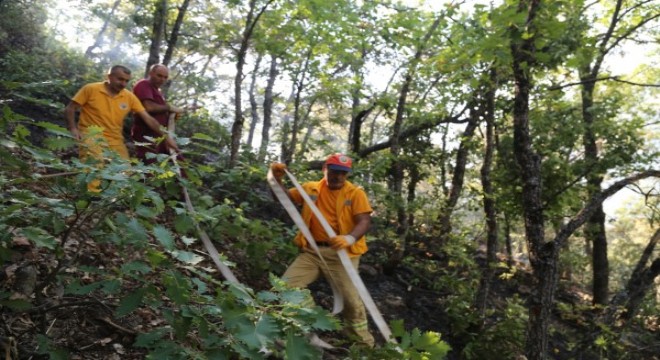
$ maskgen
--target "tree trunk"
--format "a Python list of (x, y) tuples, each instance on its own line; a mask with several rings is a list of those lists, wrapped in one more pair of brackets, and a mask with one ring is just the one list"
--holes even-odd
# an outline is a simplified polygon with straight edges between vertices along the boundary
[(251, 119), (248, 136), (247, 143), (248, 146), (251, 150), (256, 126), (259, 121), (258, 109), (257, 105), (256, 96), (256, 85), (257, 75), (263, 57), (261, 53), (258, 56), (252, 73), (250, 86), (249, 91), (249, 97), (251, 113)]
[[(470, 115), (468, 123), (462, 135), (456, 157), (456, 162), (453, 170), (453, 174), (449, 194), (443, 205), (436, 227), (439, 232), (439, 238), (441, 242), (447, 239), (452, 230), (451, 221), (451, 217), (462, 192), (464, 178), (471, 142), (479, 123), (482, 112), (481, 109), (476, 110), (472, 109)], [(475, 94), (475, 98), (479, 97)]]
[(165, 30), (165, 26), (167, 18), (167, 0), (161, 0), (156, 2), (156, 7), (154, 12), (153, 25), (149, 53), (144, 76), (146, 78), (148, 75), (150, 67), (155, 64), (159, 63), (160, 59), (160, 49), (163, 39)]
[(233, 168), (237, 161), (240, 148), (240, 144), (243, 132), (243, 128), (244, 120), (243, 116), (241, 91), (243, 78), (243, 70), (245, 63), (250, 40), (257, 22), (266, 9), (274, 0), (268, 0), (266, 3), (255, 16), (256, 0), (250, 0), (249, 5), (249, 9), (239, 49), (237, 53), (236, 73), (234, 81), (234, 121), (232, 125), (231, 136), (231, 145), (230, 152), (229, 167)]
[(85, 54), (85, 58), (90, 58), (94, 49), (98, 48), (102, 43), (110, 21), (114, 16), (114, 14), (121, 2), (121, 0), (116, 0), (113, 5), (104, 22), (95, 39), (94, 43), (86, 49)]
[(293, 120), (290, 131), (291, 135), (290, 141), (288, 145), (282, 155), (285, 163), (290, 163), (293, 159), (293, 155), (298, 144), (297, 143), (298, 134), (301, 123), (300, 108), (302, 100), (302, 94), (306, 84), (305, 82), (308, 72), (312, 54), (313, 47), (310, 47), (304, 62), (302, 70), (294, 85), (295, 86), (294, 105)]
[(512, 247), (511, 230), (509, 217), (505, 214), (504, 217), (504, 233), (506, 246), (507, 258), (507, 265), (510, 270), (513, 266), (513, 254)]
[(366, 51), (364, 47), (362, 47), (359, 60), (352, 64), (351, 68), (353, 73), (353, 77), (356, 79), (356, 83), (351, 91), (351, 97), (352, 101), (351, 106), (351, 122), (349, 128), (349, 136), (348, 141), (349, 149), (356, 154), (360, 147), (361, 127), (363, 121), (366, 115), (360, 116), (361, 113), (360, 108), (361, 92), (363, 85), (363, 78), (362, 69), (364, 65), (364, 59), (366, 55)]
[(402, 196), (403, 183), (404, 177), (404, 165), (400, 158), (401, 148), (400, 141), (401, 131), (403, 124), (407, 98), (408, 94), (417, 65), (421, 58), (424, 49), (430, 38), (440, 24), (441, 17), (437, 17), (434, 21), (422, 40), (412, 60), (399, 94), (396, 112), (396, 117), (392, 129), (390, 151), (392, 158), (392, 162), (390, 170), (390, 189), (396, 205), (397, 219), (397, 227), (396, 232), (401, 241), (405, 241), (406, 231), (407, 233), (406, 208)]
[[(167, 42), (168, 45), (162, 62), (164, 65), (169, 66), (175, 49), (177, 45), (178, 39), (189, 4), (191, 0), (185, 0), (179, 8), (178, 14)], [(161, 89), (162, 94), (167, 98), (172, 83), (172, 79), (168, 79), (163, 85)]]
[(303, 158), (305, 153), (307, 152), (308, 144), (313, 132), (315, 122), (310, 119), (310, 115), (319, 97), (314, 97), (310, 102), (307, 107), (305, 114), (303, 117), (303, 123), (306, 129), (303, 139), (300, 144), (300, 149), (296, 155), (298, 159)]
[(267, 84), (264, 95), (263, 110), (263, 121), (261, 141), (258, 159), (262, 162), (265, 158), (267, 153), (267, 149), (270, 137), (270, 133), (269, 133), (272, 121), (272, 111), (274, 100), (273, 90), (276, 78), (278, 73), (277, 68), (277, 57), (272, 55), (271, 54), (271, 59)]
[(181, 28), (188, 8), (191, 0), (184, 0), (181, 6), (179, 7), (177, 17), (171, 31), (169, 38), (167, 42), (168, 46), (164, 55), (162, 63), (168, 67), (170, 63), (173, 55), (174, 50), (176, 47)]
[(486, 144), (483, 164), (481, 170), (481, 178), (483, 190), (483, 198), (484, 210), (486, 218), (487, 232), (486, 262), (482, 269), (481, 281), (479, 289), (477, 293), (476, 306), (480, 314), (483, 325), (485, 319), (486, 305), (494, 272), (493, 269), (497, 262), (498, 232), (496, 203), (495, 202), (495, 194), (490, 175), (492, 167), (495, 146), (494, 139), (495, 86), (496, 74), (492, 69), (485, 101), (485, 108), (483, 112), (483, 116), (486, 123)]
[(625, 289), (615, 296), (609, 306), (606, 312), (606, 324), (611, 326), (614, 324), (618, 310), (623, 306), (625, 311), (621, 315), (622, 320), (629, 320), (635, 315), (642, 300), (653, 283), (654, 278), (658, 276), (660, 269), (660, 259), (656, 259), (648, 268), (647, 265), (654, 252), (656, 246), (660, 240), (660, 228), (654, 234), (647, 245), (630, 277)]
[[(554, 258), (555, 247), (553, 243), (544, 244), (544, 217), (541, 193), (542, 187), (541, 181), (540, 158), (533, 150), (529, 126), (529, 97), (532, 86), (531, 69), (535, 61), (535, 50), (534, 43), (536, 31), (535, 22), (536, 14), (540, 6), (540, 0), (520, 0), (517, 11), (526, 13), (526, 28), (510, 27), (513, 75), (515, 83), (515, 89), (513, 113), (514, 125), (514, 152), (523, 184), (522, 199), (526, 238), (528, 245), (530, 261), (532, 265), (536, 282), (534, 291), (529, 298), (529, 320), (526, 341), (526, 355), (529, 360), (540, 360), (545, 358), (548, 346), (548, 325), (556, 275), (556, 265)], [(523, 31), (533, 36), (523, 39)]]
[[(618, 15), (624, 0), (617, 0), (613, 17), (608, 31), (601, 41), (598, 52), (592, 65), (588, 64), (581, 70), (580, 77), (583, 84), (581, 90), (582, 103), (583, 139), (585, 162), (589, 170), (586, 177), (587, 181), (587, 193), (589, 198), (600, 191), (603, 180), (603, 176), (599, 167), (598, 151), (594, 129), (594, 115), (592, 111), (594, 103), (593, 97), (595, 85), (595, 80), (598, 75), (602, 62), (607, 52), (606, 46), (618, 21)], [(607, 241), (605, 225), (605, 215), (601, 205), (585, 225), (585, 241), (591, 245), (593, 280), (592, 284), (593, 304), (607, 304), (609, 292), (609, 266), (607, 252)]]

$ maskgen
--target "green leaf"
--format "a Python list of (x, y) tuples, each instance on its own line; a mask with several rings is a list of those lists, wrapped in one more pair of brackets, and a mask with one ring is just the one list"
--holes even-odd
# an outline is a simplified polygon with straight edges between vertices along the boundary
[(142, 347), (149, 348), (153, 346), (157, 341), (164, 337), (169, 333), (169, 329), (159, 328), (161, 329), (156, 329), (150, 332), (144, 333), (139, 334), (136, 339), (135, 343), (133, 345), (137, 347)]
[(237, 327), (234, 335), (250, 347), (254, 349), (260, 349), (266, 346), (273, 339), (274, 339), (278, 332), (278, 326), (274, 319), (269, 314), (263, 314), (258, 320), (256, 324), (250, 321), (246, 318), (242, 318), (241, 321), (236, 322)]
[(181, 240), (184, 244), (188, 246), (196, 242), (198, 240), (195, 238), (186, 236), (182, 236), (181, 239)]
[(37, 353), (42, 354), (48, 354), (50, 360), (66, 360), (70, 359), (69, 354), (64, 350), (58, 348), (53, 344), (52, 344), (50, 340), (47, 336), (39, 334), (37, 336), (37, 340), (38, 346)]
[(147, 259), (152, 266), (155, 267), (159, 266), (162, 263), (168, 259), (168, 257), (163, 252), (152, 249), (148, 249), (147, 252)]
[(122, 271), (126, 273), (132, 273), (134, 272), (140, 274), (146, 274), (151, 272), (151, 267), (147, 264), (141, 261), (133, 261), (131, 262), (123, 265), (122, 267)]
[(107, 294), (114, 294), (120, 291), (121, 289), (121, 282), (117, 279), (110, 279), (112, 280), (103, 281), (102, 290), (103, 291)]
[(304, 360), (308, 359), (312, 360), (315, 359), (319, 359), (321, 355), (319, 350), (314, 347), (308, 343), (306, 339), (298, 334), (297, 334), (292, 330), (287, 331), (287, 337), (285, 353), (287, 359), (297, 359)]
[(203, 294), (207, 292), (208, 290), (207, 284), (204, 282), (197, 278), (193, 278), (191, 281), (197, 286), (197, 289), (198, 293)]
[(85, 285), (80, 284), (79, 280), (75, 280), (67, 286), (65, 290), (65, 293), (77, 295), (84, 295), (88, 294), (97, 289), (101, 287), (104, 284), (101, 282), (97, 282)]
[(301, 304), (306, 300), (307, 296), (307, 294), (303, 291), (293, 289), (295, 290), (291, 290), (283, 291), (281, 295), (283, 301), (296, 305), (300, 305)]
[(128, 314), (137, 308), (142, 304), (142, 300), (146, 292), (146, 288), (139, 288), (139, 289), (123, 298), (122, 298), (116, 311), (116, 315), (119, 317), (122, 317)]
[(211, 141), (215, 141), (217, 140), (207, 134), (199, 133), (195, 133), (192, 138), (195, 139)]
[(174, 223), (175, 229), (178, 233), (183, 234), (187, 233), (194, 228), (194, 223), (192, 219), (186, 214), (180, 214), (175, 218)]
[(257, 299), (261, 302), (263, 302), (268, 303), (277, 301), (278, 299), (277, 295), (275, 293), (267, 291), (262, 291), (258, 293), (257, 294)]
[(181, 305), (187, 303), (190, 296), (190, 285), (186, 278), (179, 272), (174, 271), (164, 275), (163, 282), (166, 287), (166, 293), (168, 297), (174, 301), (177, 305)]
[(153, 208), (141, 205), (138, 205), (136, 209), (136, 213), (141, 216), (145, 218), (151, 219), (155, 218), (158, 213), (153, 209)]
[(316, 329), (321, 330), (336, 330), (339, 328), (339, 324), (337, 320), (324, 310), (322, 308), (318, 307), (321, 311), (317, 312), (314, 318), (314, 322), (311, 326)]
[(158, 225), (153, 228), (153, 233), (156, 238), (166, 249), (171, 251), (175, 249), (175, 241), (173, 236), (170, 231), (161, 225)]
[(57, 243), (56, 239), (43, 229), (35, 227), (27, 227), (22, 229), (21, 228), (21, 233), (27, 238), (35, 243), (36, 246), (46, 248), (52, 250), (56, 248)]
[(71, 134), (69, 130), (63, 127), (53, 123), (41, 121), (34, 124), (47, 130), (51, 133), (68, 137), (71, 137)]
[(126, 226), (129, 243), (135, 244), (136, 243), (146, 243), (148, 240), (147, 233), (145, 229), (137, 220), (133, 218), (134, 219), (130, 219)]
[(12, 300), (6, 299), (8, 300), (2, 300), (0, 301), (0, 305), (5, 306), (13, 310), (18, 311), (24, 311), (28, 310), (32, 308), (32, 304), (28, 301), (22, 299), (18, 299)]
[(254, 303), (253, 295), (249, 289), (244, 287), (243, 285), (234, 283), (229, 283), (229, 289), (232, 295), (234, 295), (237, 299), (242, 301), (242, 303), (246, 304), (250, 304), (250, 305)]
[(76, 145), (76, 142), (70, 138), (60, 137), (51, 137), (44, 139), (44, 145), (50, 150), (56, 151), (57, 150), (63, 150), (71, 148)]
[(415, 347), (432, 355), (431, 358), (436, 359), (444, 358), (451, 348), (446, 342), (441, 341), (441, 337), (439, 333), (433, 332), (425, 332), (419, 336), (414, 343)]
[(191, 252), (185, 251), (181, 251), (177, 250), (172, 252), (172, 254), (176, 259), (180, 261), (191, 265), (195, 265), (199, 263), (204, 260), (204, 258)]

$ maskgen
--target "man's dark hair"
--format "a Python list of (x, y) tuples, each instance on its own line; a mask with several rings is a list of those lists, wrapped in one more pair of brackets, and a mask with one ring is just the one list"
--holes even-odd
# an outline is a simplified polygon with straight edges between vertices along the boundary
[(121, 71), (129, 75), (131, 74), (131, 70), (125, 66), (121, 65), (114, 65), (109, 69), (108, 74), (108, 75), (118, 72), (116, 71)]

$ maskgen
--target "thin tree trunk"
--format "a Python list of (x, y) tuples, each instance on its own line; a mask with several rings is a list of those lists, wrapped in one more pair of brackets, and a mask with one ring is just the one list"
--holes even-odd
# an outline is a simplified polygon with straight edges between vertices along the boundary
[[(623, 0), (617, 0), (608, 31), (601, 41), (598, 53), (593, 64), (587, 64), (581, 72), (580, 76), (583, 83), (581, 91), (582, 100), (583, 140), (585, 162), (591, 170), (587, 175), (587, 193), (589, 197), (599, 192), (604, 178), (598, 166), (599, 157), (594, 128), (595, 117), (592, 111), (594, 103), (593, 99), (595, 86), (595, 81), (590, 81), (597, 77), (606, 52), (606, 46), (618, 22)], [(593, 304), (607, 304), (609, 292), (609, 266), (607, 252), (607, 241), (605, 225), (605, 214), (601, 206), (588, 221), (585, 227), (585, 241), (592, 246), (592, 261), (593, 281), (592, 286)]]
[(469, 121), (461, 137), (459, 148), (456, 155), (456, 161), (453, 172), (449, 194), (443, 205), (440, 216), (435, 227), (439, 230), (439, 237), (441, 242), (447, 239), (452, 230), (451, 221), (451, 217), (462, 192), (463, 188), (464, 178), (470, 147), (470, 143), (477, 128), (480, 120), (481, 113), (481, 109), (477, 110), (472, 109), (470, 114)]
[(251, 113), (251, 119), (248, 136), (247, 143), (248, 146), (251, 150), (256, 126), (259, 121), (258, 109), (257, 105), (256, 96), (256, 85), (257, 75), (263, 57), (261, 53), (259, 53), (252, 73), (250, 86), (249, 91), (249, 97)]
[(104, 22), (95, 39), (94, 43), (86, 49), (85, 54), (85, 58), (90, 58), (94, 49), (98, 48), (102, 43), (110, 21), (114, 16), (114, 14), (121, 2), (121, 0), (116, 0), (113, 5)]
[(306, 129), (303, 139), (300, 144), (300, 149), (296, 155), (298, 159), (302, 158), (307, 151), (309, 140), (311, 138), (314, 128), (315, 122), (310, 120), (310, 115), (312, 110), (318, 99), (318, 97), (314, 97), (307, 107), (306, 113), (303, 118)]
[(484, 210), (486, 218), (487, 234), (486, 262), (482, 270), (481, 281), (479, 289), (477, 293), (476, 306), (480, 314), (483, 324), (485, 320), (486, 305), (494, 272), (493, 269), (497, 262), (496, 258), (498, 243), (498, 228), (496, 216), (497, 212), (495, 200), (495, 194), (490, 175), (492, 167), (495, 146), (494, 137), (495, 86), (496, 74), (492, 68), (485, 101), (485, 109), (483, 113), (486, 124), (486, 144), (483, 164), (481, 170), (481, 178), (483, 190), (483, 197)]
[(169, 38), (167, 42), (168, 46), (164, 55), (162, 63), (167, 66), (169, 66), (171, 60), (179, 38), (181, 28), (191, 0), (184, 0), (182, 4), (178, 10), (177, 17), (171, 31)]
[(270, 137), (270, 130), (272, 119), (272, 111), (274, 100), (273, 90), (276, 78), (278, 73), (277, 68), (277, 57), (272, 55), (271, 54), (271, 59), (267, 84), (264, 95), (263, 110), (263, 121), (261, 141), (258, 159), (262, 162), (265, 158)]
[[(360, 59), (351, 65), (354, 79), (356, 79), (356, 83), (351, 91), (351, 97), (352, 101), (351, 106), (351, 122), (349, 128), (349, 137), (348, 141), (349, 149), (356, 154), (360, 147), (361, 127), (364, 119), (368, 113), (366, 115), (362, 115), (360, 109), (361, 92), (363, 84), (363, 78), (362, 69), (364, 65), (364, 61), (366, 54), (366, 50), (363, 45), (360, 55)], [(370, 109), (374, 108), (372, 105)]]
[(441, 17), (437, 17), (434, 21), (422, 40), (412, 60), (399, 94), (396, 112), (396, 117), (392, 129), (390, 151), (392, 158), (392, 162), (390, 170), (390, 186), (391, 194), (395, 200), (397, 216), (397, 227), (396, 232), (402, 242), (405, 241), (406, 231), (407, 233), (406, 207), (402, 198), (402, 192), (404, 176), (404, 165), (400, 158), (401, 148), (400, 141), (401, 131), (403, 124), (407, 98), (408, 94), (418, 63), (420, 60), (425, 47), (432, 35), (440, 24)]
[(622, 291), (613, 298), (607, 310), (606, 324), (612, 326), (616, 319), (616, 314), (620, 307), (626, 308), (621, 317), (622, 319), (627, 320), (631, 319), (636, 313), (641, 302), (654, 280), (660, 270), (660, 259), (656, 259), (648, 268), (647, 265), (654, 252), (656, 246), (660, 240), (660, 229), (654, 233), (647, 245), (630, 277), (624, 291)]
[(260, 17), (274, 0), (268, 0), (266, 3), (255, 16), (255, 12), (256, 0), (250, 0), (249, 5), (249, 11), (246, 20), (245, 27), (242, 34), (241, 43), (237, 54), (236, 73), (234, 81), (234, 104), (235, 108), (234, 115), (234, 121), (231, 132), (231, 145), (230, 152), (229, 167), (233, 168), (237, 161), (239, 152), (241, 139), (243, 132), (243, 128), (244, 120), (243, 116), (241, 91), (243, 78), (243, 69), (246, 61), (246, 57), (252, 35), (255, 27)]
[(148, 76), (149, 68), (153, 65), (159, 63), (160, 59), (160, 48), (164, 37), (166, 20), (167, 20), (167, 0), (161, 0), (156, 3), (156, 8), (154, 12), (153, 24), (150, 48), (144, 76), (145, 78)]
[(505, 213), (504, 218), (504, 233), (506, 246), (507, 258), (507, 265), (510, 270), (513, 266), (513, 256), (512, 245), (511, 232), (510, 221), (507, 215)]
[(291, 136), (289, 144), (286, 149), (287, 150), (283, 155), (284, 162), (288, 164), (293, 160), (293, 155), (298, 144), (297, 145), (298, 134), (301, 123), (300, 108), (302, 100), (302, 94), (306, 84), (305, 81), (307, 77), (312, 54), (313, 47), (310, 48), (308, 52), (300, 75), (294, 85), (295, 87), (294, 104), (293, 121), (291, 125)]

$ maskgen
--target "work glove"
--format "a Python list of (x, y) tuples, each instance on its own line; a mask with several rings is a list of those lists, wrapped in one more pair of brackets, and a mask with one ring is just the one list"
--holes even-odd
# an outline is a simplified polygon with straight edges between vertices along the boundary
[(271, 170), (273, 175), (278, 182), (281, 182), (281, 180), (285, 174), (285, 169), (286, 171), (287, 167), (284, 163), (272, 163), (270, 167)]
[(339, 235), (329, 239), (328, 242), (333, 249), (338, 251), (339, 250), (344, 249), (349, 247), (353, 244), (355, 243), (355, 238), (351, 235)]
[(303, 236), (296, 236), (293, 241), (296, 246), (302, 249), (303, 248), (307, 246), (307, 241), (305, 237)]

